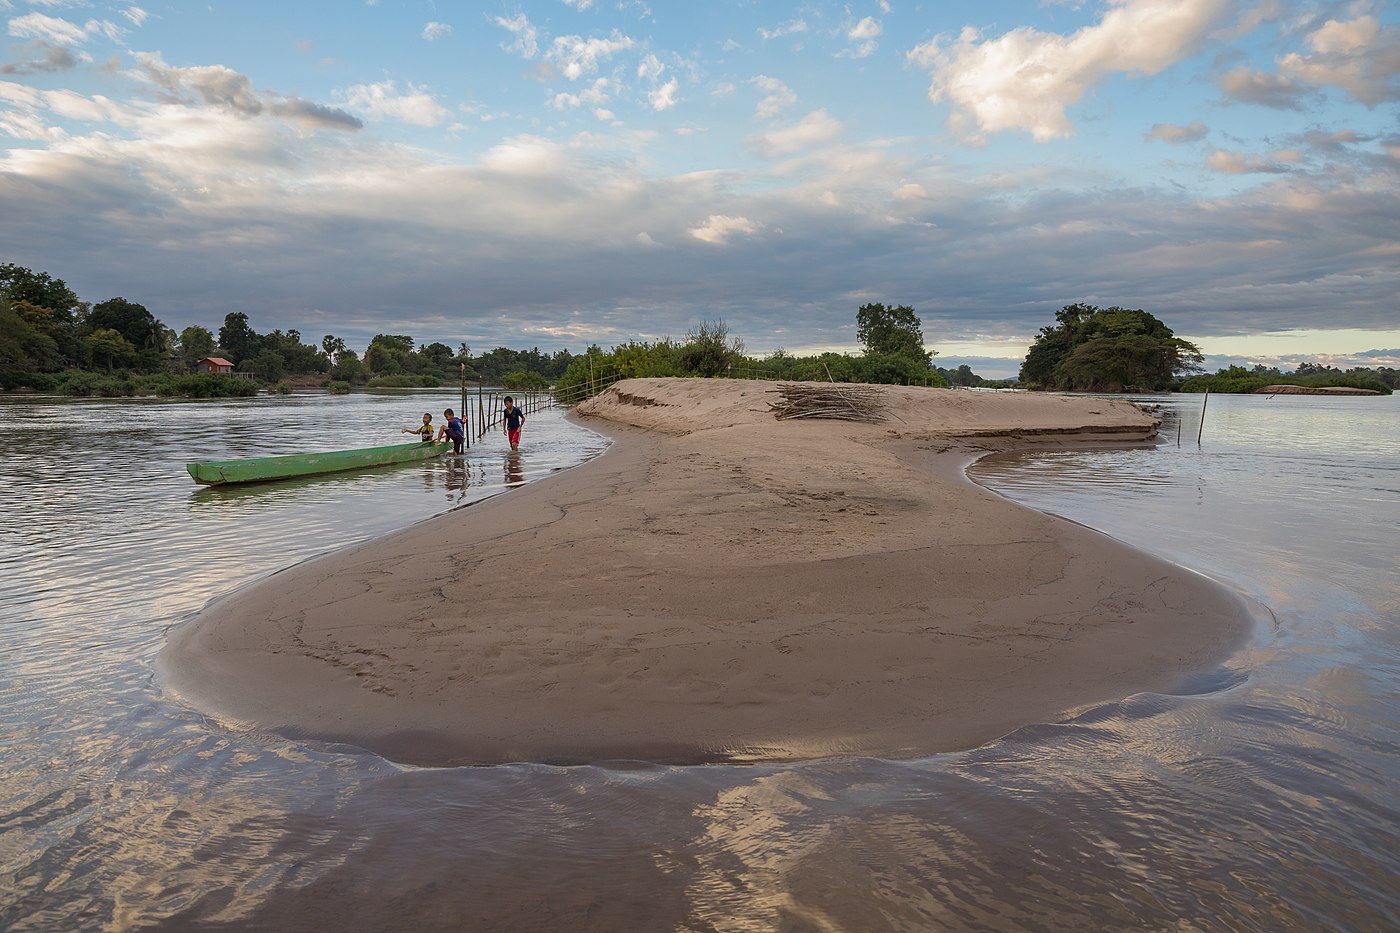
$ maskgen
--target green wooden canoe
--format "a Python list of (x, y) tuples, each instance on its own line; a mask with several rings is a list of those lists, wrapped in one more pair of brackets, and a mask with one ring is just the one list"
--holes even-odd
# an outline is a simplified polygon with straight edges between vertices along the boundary
[(196, 483), (206, 485), (265, 481), (343, 471), (352, 469), (431, 459), (452, 449), (451, 442), (434, 443), (421, 442), (369, 448), (235, 460), (186, 463), (186, 468)]

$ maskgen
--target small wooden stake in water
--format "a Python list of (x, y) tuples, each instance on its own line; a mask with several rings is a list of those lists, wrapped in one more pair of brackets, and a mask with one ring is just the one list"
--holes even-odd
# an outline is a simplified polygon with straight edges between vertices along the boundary
[(1204, 420), (1210, 392), (1207, 388), (1203, 401), (1202, 413), (1198, 430), (1198, 447), (1201, 442), (1201, 435), (1203, 431)]

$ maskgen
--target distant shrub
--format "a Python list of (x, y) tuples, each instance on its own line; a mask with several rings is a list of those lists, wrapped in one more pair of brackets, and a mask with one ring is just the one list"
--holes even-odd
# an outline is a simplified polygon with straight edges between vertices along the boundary
[(325, 383), (324, 387), (332, 394), (340, 395), (349, 394), (352, 388), (350, 383), (342, 380), (333, 380)]
[(257, 386), (252, 380), (211, 373), (154, 376), (143, 381), (146, 392), (168, 397), (203, 398), (250, 397), (256, 394)]
[(440, 388), (442, 380), (433, 376), (418, 374), (401, 374), (389, 376), (381, 376), (371, 379), (367, 384), (369, 388)]
[(292, 393), (293, 389), (292, 385), (288, 382), (284, 381), (280, 381), (273, 387), (272, 391), (280, 395), (288, 395)]

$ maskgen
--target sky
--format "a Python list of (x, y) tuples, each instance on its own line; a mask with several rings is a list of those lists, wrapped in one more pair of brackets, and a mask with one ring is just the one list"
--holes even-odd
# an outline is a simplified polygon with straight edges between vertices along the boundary
[(309, 343), (331, 333), (360, 348), (379, 332), (472, 347), (556, 350), (682, 337), (700, 322), (722, 320), (752, 354), (858, 350), (854, 312), (868, 302), (913, 306), (939, 366), (967, 363), (985, 377), (1012, 376), (1037, 331), (1068, 303), (1147, 309), (1204, 350), (1207, 365), (1400, 365), (1400, 5), (1364, 0), (1043, 0), (670, 3), (610, 0), (451, 3), (426, 0), (335, 0), (106, 3), (99, 0), (0, 0), (0, 260), (51, 273), (93, 303), (117, 296), (139, 302), (175, 331), (245, 312), (257, 332), (296, 328)]

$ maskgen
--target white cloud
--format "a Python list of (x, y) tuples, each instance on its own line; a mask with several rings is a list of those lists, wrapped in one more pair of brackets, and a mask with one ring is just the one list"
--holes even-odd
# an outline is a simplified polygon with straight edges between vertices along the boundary
[(905, 183), (898, 187), (893, 193), (895, 199), (904, 201), (923, 200), (929, 200), (929, 195), (923, 184), (913, 183)]
[(882, 25), (872, 17), (867, 16), (846, 31), (846, 38), (855, 45), (836, 53), (836, 57), (859, 59), (867, 57), (876, 51), (878, 44), (875, 40), (883, 33)]
[(1147, 140), (1157, 140), (1173, 144), (1183, 144), (1197, 142), (1205, 138), (1208, 132), (1207, 126), (1200, 122), (1195, 122), (1188, 126), (1183, 126), (1167, 123), (1154, 124), (1149, 132), (1144, 135)]
[(434, 41), (448, 36), (452, 34), (453, 28), (451, 25), (433, 21), (429, 21), (424, 27), (421, 36), (426, 41)]
[(1364, 104), (1373, 107), (1382, 102), (1400, 98), (1400, 28), (1389, 26), (1382, 27), (1375, 17), (1367, 15), (1348, 21), (1329, 20), (1309, 36), (1307, 42), (1311, 54), (1290, 53), (1279, 60), (1280, 72), (1287, 78), (1313, 85), (1330, 85), (1339, 87)]
[(495, 22), (514, 36), (514, 40), (510, 44), (501, 46), (507, 51), (516, 52), (526, 59), (533, 59), (538, 53), (538, 30), (530, 22), (527, 16), (523, 13), (519, 13), (510, 18), (496, 17)]
[(637, 72), (638, 77), (653, 80), (659, 79), (666, 66), (652, 53), (648, 53), (640, 64), (638, 65)]
[(724, 215), (711, 214), (705, 223), (692, 228), (689, 232), (695, 238), (711, 244), (722, 245), (733, 235), (749, 235), (757, 231), (758, 225), (745, 217), (732, 217)]
[(664, 84), (654, 88), (648, 93), (648, 100), (654, 111), (661, 112), (672, 108), (677, 104), (678, 83), (677, 79), (673, 78)]
[(1074, 129), (1064, 110), (1113, 73), (1156, 74), (1193, 52), (1229, 7), (1227, 0), (1117, 0), (1098, 23), (1066, 36), (1022, 27), (985, 41), (977, 30), (968, 27), (949, 47), (940, 38), (912, 49), (907, 58), (931, 71), (930, 100), (951, 104), (950, 125), (956, 130), (970, 135), (1018, 129), (1027, 130), (1037, 142), (1070, 136)]
[(593, 5), (593, 0), (563, 0), (564, 3), (575, 8), (580, 12), (589, 10)]
[(596, 79), (590, 87), (577, 94), (563, 92), (553, 95), (548, 101), (548, 105), (554, 109), (570, 109), (577, 108), (585, 104), (600, 105), (611, 100), (612, 79), (601, 77)]
[(17, 38), (32, 38), (63, 45), (81, 45), (87, 40), (88, 34), (81, 26), (60, 18), (51, 17), (36, 12), (12, 19), (8, 22), (8, 35)]
[(136, 6), (131, 6), (122, 11), (122, 15), (137, 27), (142, 26), (149, 15), (148, 11)]
[(351, 86), (346, 93), (347, 106), (368, 115), (372, 120), (392, 119), (418, 126), (435, 126), (446, 122), (451, 113), (424, 89), (409, 83), (406, 90), (400, 94), (393, 79), (381, 82)]
[(808, 114), (795, 124), (768, 132), (752, 138), (750, 143), (756, 151), (767, 156), (783, 155), (809, 148), (832, 140), (840, 135), (842, 124), (823, 109)]
[(564, 36), (555, 38), (547, 55), (565, 77), (574, 80), (597, 71), (601, 62), (622, 51), (632, 48), (635, 43), (631, 38), (614, 31), (609, 38), (584, 38), (580, 36)]
[(756, 115), (763, 118), (774, 117), (797, 101), (797, 95), (782, 80), (764, 75), (759, 75), (749, 81), (766, 95), (757, 106)]
[(758, 32), (764, 41), (807, 32), (809, 26), (804, 19), (794, 19), (772, 30), (759, 27)]

